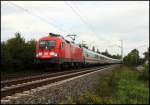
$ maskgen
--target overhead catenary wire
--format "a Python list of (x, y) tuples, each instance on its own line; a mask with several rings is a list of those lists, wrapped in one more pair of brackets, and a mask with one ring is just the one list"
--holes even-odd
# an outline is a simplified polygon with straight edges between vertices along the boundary
[[(83, 14), (83, 12), (81, 13), (81, 11), (79, 8), (75, 3), (72, 3), (74, 5), (74, 8), (76, 8), (76, 10), (78, 10), (78, 12), (79, 12), (80, 16), (82, 16), (82, 17), (86, 22), (87, 23), (87, 21), (89, 21), (89, 19), (87, 18), (87, 16), (85, 16), (85, 14)], [(93, 33), (97, 33), (94, 31), (93, 25), (90, 23), (87, 24), (89, 28), (90, 27), (93, 32)], [(72, 2), (72, 1), (71, 1)], [(81, 15), (82, 14), (82, 15)], [(83, 17), (84, 17), (84, 18)]]
[[(76, 8), (76, 10), (78, 10), (79, 13), (82, 19), (82, 17), (87, 26), (88, 25), (88, 27), (90, 27), (90, 28), (93, 31), (93, 33), (98, 34), (97, 32), (94, 31), (93, 25), (91, 23), (87, 23), (87, 21), (89, 21), (88, 16), (85, 15), (83, 12), (81, 13), (81, 11), (79, 8), (75, 3), (72, 3), (74, 5), (74, 8)], [(73, 1), (70, 1), (73, 2)], [(81, 15), (81, 14), (83, 14)], [(83, 17), (84, 17), (84, 18)], [(108, 40), (107, 41), (108, 41)]]
[[(86, 26), (87, 26), (88, 29), (90, 30), (92, 33), (96, 35), (97, 33), (93, 30), (93, 27), (91, 27), (91, 24), (89, 24), (86, 22), (87, 19), (84, 18), (80, 15), (79, 9), (78, 9), (78, 12), (74, 9), (72, 5), (69, 4), (67, 1), (65, 1), (66, 5), (70, 8), (71, 8), (73, 12), (78, 16), (82, 23)], [(77, 9), (77, 8), (76, 9)], [(79, 12), (79, 13), (78, 12)]]
[[(83, 16), (83, 13), (81, 13), (81, 10), (75, 4), (73, 9), (73, 6), (70, 5), (68, 2), (65, 1), (65, 2), (80, 19), (92, 31), (92, 33), (97, 35), (98, 33), (94, 31), (93, 26), (90, 24), (86, 22), (90, 20), (85, 15)], [(117, 45), (117, 44), (115, 44), (112, 42), (108, 40), (105, 41), (110, 42), (114, 45), (119, 47), (121, 47), (121, 45)], [(76, 8), (76, 10), (74, 8)], [(76, 10), (78, 10), (78, 12)], [(82, 14), (82, 16), (81, 15)], [(73, 4), (73, 3), (72, 4)], [(83, 17), (84, 17), (84, 18)]]
[[(24, 3), (30, 7), (31, 7), (39, 13), (40, 15), (39, 11), (37, 11), (39, 9), (29, 3), (24, 1)], [(56, 20), (55, 22), (54, 18), (47, 16), (49, 15), (44, 14), (44, 16), (48, 18), (54, 23), (56, 23)], [(58, 27), (62, 27), (59, 23), (59, 26), (58, 24), (54, 24)], [(67, 31), (62, 28), (61, 28), (62, 30), (68, 33), (71, 33)]]
[[(111, 40), (106, 39), (107, 42), (110, 42), (115, 46), (122, 48), (121, 47), (123, 46), (116, 44), (115, 44), (112, 42), (111, 41)], [(74, 5), (76, 8), (80, 13), (80, 15), (81, 13), (83, 17), (84, 14), (82, 13), (81, 12), (81, 11), (77, 5), (76, 6), (74, 2)], [(90, 20), (86, 17), (88, 16), (84, 16), (87, 21), (88, 21)], [(93, 28), (91, 24), (90, 24), (92, 31), (93, 29)], [(73, 3), (72, 2), (72, 4), (73, 4)], [(97, 33), (96, 32), (96, 34), (97, 34)]]
[(90, 29), (93, 34), (95, 34), (95, 33), (89, 25), (82, 17), (73, 7), (74, 6), (72, 6), (66, 1), (64, 1), (68, 7), (72, 9), (72, 10), (79, 18), (84, 24), (86, 26)]
[(27, 9), (20, 6), (9, 1), (9, 3), (7, 0), (7, 4), (8, 3), (14, 6), (23, 10), (29, 14), (35, 17), (41, 19), (39, 20), (43, 21), (48, 24), (54, 27), (58, 30), (63, 32), (67, 32), (65, 30), (57, 26), (51, 22), (47, 20), (39, 15), (35, 14)]

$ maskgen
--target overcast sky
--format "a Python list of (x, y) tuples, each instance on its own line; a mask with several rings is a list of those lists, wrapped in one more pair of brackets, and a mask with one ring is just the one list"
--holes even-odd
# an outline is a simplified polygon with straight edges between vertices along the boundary
[(142, 53), (146, 51), (149, 45), (149, 1), (1, 1), (1, 41), (5, 41), (10, 38), (14, 37), (14, 32), (21, 32), (22, 35), (27, 41), (33, 39), (39, 40), (37, 39), (41, 37), (46, 36), (51, 32), (61, 34), (67, 39), (70, 40), (68, 37), (65, 37), (68, 34), (77, 34), (76, 43), (80, 43), (84, 41), (90, 46), (94, 45), (101, 51), (105, 51), (106, 48), (111, 54), (120, 54), (120, 48), (115, 45), (120, 45), (120, 40), (123, 40), (124, 52), (124, 57), (128, 53), (133, 49), (139, 47), (140, 56), (144, 55)]

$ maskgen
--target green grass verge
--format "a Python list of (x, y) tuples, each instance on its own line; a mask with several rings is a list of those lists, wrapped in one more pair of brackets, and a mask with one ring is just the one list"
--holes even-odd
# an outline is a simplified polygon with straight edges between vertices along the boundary
[(131, 68), (123, 66), (123, 67), (113, 71), (114, 72), (110, 75), (104, 75), (100, 77), (99, 84), (96, 89), (85, 94), (81, 97), (80, 97), (78, 101), (75, 102), (73, 101), (70, 102), (75, 103), (79, 104), (81, 103), (90, 104), (148, 104), (149, 102), (149, 82), (146, 82), (150, 80), (147, 80), (141, 79), (141, 75), (143, 75), (143, 74), (138, 72), (133, 68)]

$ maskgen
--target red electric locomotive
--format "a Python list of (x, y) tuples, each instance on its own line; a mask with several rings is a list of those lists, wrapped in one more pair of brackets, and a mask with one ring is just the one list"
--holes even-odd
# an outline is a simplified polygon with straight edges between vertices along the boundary
[(36, 46), (36, 63), (41, 64), (48, 64), (52, 66), (55, 66), (60, 67), (66, 65), (64, 66), (68, 65), (66, 66), (72, 66), (76, 65), (76, 66), (80, 65), (84, 63), (83, 53), (83, 49), (71, 42), (66, 40), (60, 35), (55, 34), (51, 33), (50, 32), (49, 36), (44, 37), (39, 39), (39, 41), (37, 41)]

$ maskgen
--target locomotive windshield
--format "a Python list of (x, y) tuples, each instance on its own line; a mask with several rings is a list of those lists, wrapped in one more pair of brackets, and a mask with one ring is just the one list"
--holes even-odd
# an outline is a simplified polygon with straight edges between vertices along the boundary
[(54, 49), (56, 45), (56, 41), (43, 40), (40, 41), (40, 46), (38, 46), (42, 49)]

